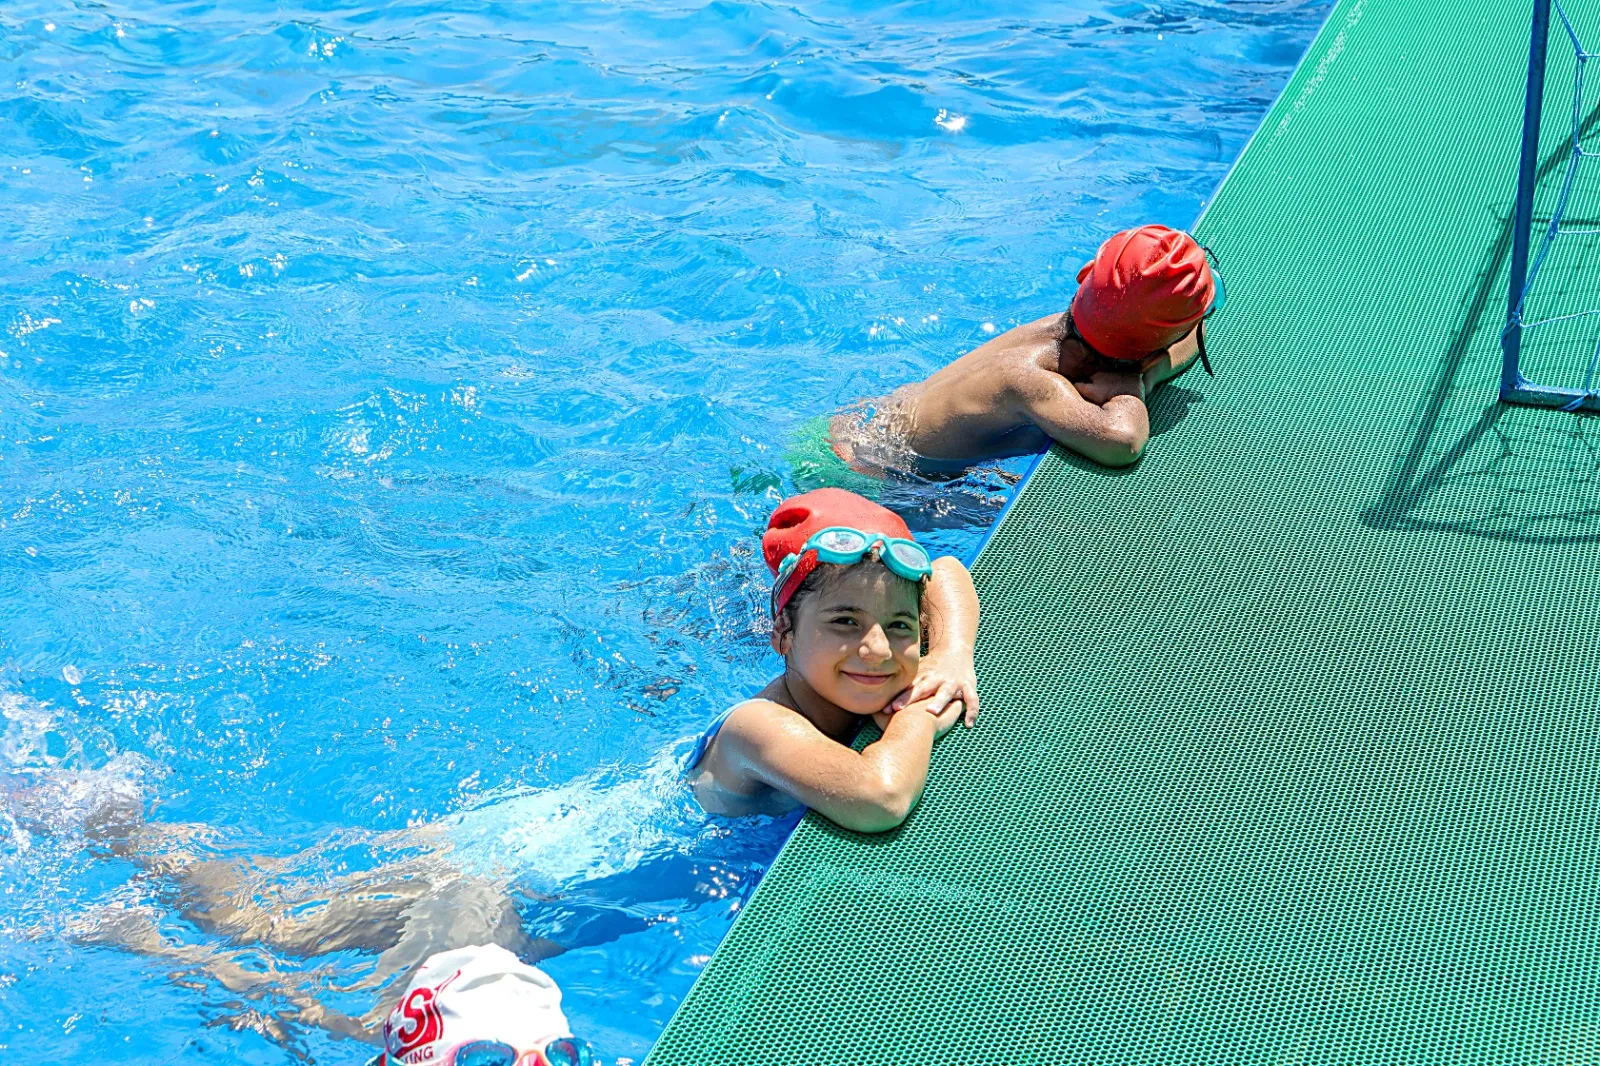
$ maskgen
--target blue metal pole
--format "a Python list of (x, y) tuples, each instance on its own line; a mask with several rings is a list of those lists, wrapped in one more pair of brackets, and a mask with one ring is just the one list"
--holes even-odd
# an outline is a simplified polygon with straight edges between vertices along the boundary
[(1525, 384), (1519, 369), (1523, 292), (1526, 280), (1537, 166), (1550, 8), (1550, 0), (1534, 0), (1517, 197), (1516, 201), (1510, 273), (1507, 325), (1502, 337), (1503, 358), (1500, 394), (1502, 399), (1509, 399)]

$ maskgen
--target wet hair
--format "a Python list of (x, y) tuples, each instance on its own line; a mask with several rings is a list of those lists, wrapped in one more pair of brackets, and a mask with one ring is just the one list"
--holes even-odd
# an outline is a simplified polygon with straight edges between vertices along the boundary
[(1137, 359), (1116, 359), (1099, 352), (1077, 331), (1070, 309), (1060, 317), (1055, 330), (1055, 340), (1057, 347), (1058, 358), (1064, 355), (1064, 345), (1069, 340), (1076, 341), (1083, 349), (1085, 357), (1082, 373), (1091, 377), (1094, 373), (1102, 371), (1127, 375), (1139, 373), (1144, 359), (1157, 353), (1150, 353)]
[[(1139, 374), (1145, 360), (1179, 343), (1175, 341), (1165, 349), (1158, 349), (1134, 359), (1118, 359), (1105, 355), (1094, 348), (1077, 329), (1070, 309), (1060, 317), (1055, 329), (1055, 341), (1059, 358), (1063, 357), (1065, 341), (1073, 340), (1080, 344), (1087, 357), (1082, 373), (1092, 377), (1094, 373), (1102, 371), (1124, 374)], [(1193, 331), (1198, 351), (1198, 359), (1191, 359), (1181, 372), (1166, 380), (1171, 381), (1185, 373), (1198, 361), (1209, 376), (1214, 376), (1206, 351), (1204, 327), (1204, 317), (1195, 324)], [(1188, 335), (1187, 331), (1179, 340)]]
[[(799, 605), (810, 597), (822, 591), (839, 581), (844, 573), (856, 567), (871, 564), (880, 568), (897, 580), (907, 580), (892, 572), (881, 560), (881, 547), (874, 545), (862, 560), (846, 565), (819, 563), (806, 577), (791, 596), (780, 613), (789, 631), (794, 633)], [(922, 596), (927, 582), (926, 578), (916, 583), (920, 629), (925, 633), (926, 627), (922, 612)]]

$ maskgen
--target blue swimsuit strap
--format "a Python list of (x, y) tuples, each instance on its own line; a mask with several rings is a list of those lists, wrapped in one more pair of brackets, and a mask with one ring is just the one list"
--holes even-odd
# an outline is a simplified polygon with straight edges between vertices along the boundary
[(698, 764), (713, 741), (723, 725), (731, 714), (734, 708), (729, 708), (716, 718), (704, 732), (698, 738), (685, 764), (685, 772), (692, 771)]

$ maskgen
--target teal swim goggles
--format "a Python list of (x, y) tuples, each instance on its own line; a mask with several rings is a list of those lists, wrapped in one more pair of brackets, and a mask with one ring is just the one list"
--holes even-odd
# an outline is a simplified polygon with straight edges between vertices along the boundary
[(813, 551), (817, 562), (839, 565), (851, 565), (861, 561), (875, 546), (882, 545), (880, 559), (891, 572), (907, 580), (920, 581), (932, 574), (931, 558), (926, 550), (913, 540), (891, 537), (878, 533), (870, 533), (849, 527), (837, 526), (818, 531), (803, 544), (799, 552), (787, 555), (780, 564), (773, 584), (772, 607), (774, 617), (789, 597), (782, 594), (803, 558)]
[[(549, 1041), (542, 1049), (520, 1053), (512, 1045), (496, 1040), (473, 1040), (451, 1047), (435, 1060), (436, 1066), (600, 1066), (599, 1061), (587, 1042), (570, 1037), (561, 1037)], [(384, 1052), (371, 1059), (365, 1066), (402, 1066), (399, 1058)]]

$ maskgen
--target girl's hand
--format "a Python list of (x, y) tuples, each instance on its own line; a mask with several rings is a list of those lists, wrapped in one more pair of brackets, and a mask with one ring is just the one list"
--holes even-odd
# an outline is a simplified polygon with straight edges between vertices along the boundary
[(922, 661), (912, 686), (895, 697), (886, 710), (892, 714), (914, 702), (924, 702), (926, 712), (941, 715), (949, 705), (957, 701), (964, 706), (964, 722), (967, 727), (974, 725), (978, 717), (979, 703), (975, 671), (970, 653), (958, 649), (945, 652), (932, 652)]
[(881, 732), (886, 732), (891, 720), (897, 713), (918, 714), (928, 714), (934, 718), (934, 736), (936, 740), (951, 728), (961, 719), (964, 703), (958, 699), (944, 701), (942, 707), (936, 707), (932, 699), (912, 704), (908, 704), (898, 709), (892, 707), (873, 714), (873, 720)]
[[(935, 739), (941, 737), (953, 727), (963, 716), (964, 703), (960, 700), (951, 700), (946, 705), (944, 709), (935, 715)], [(975, 716), (967, 722), (969, 728)]]

